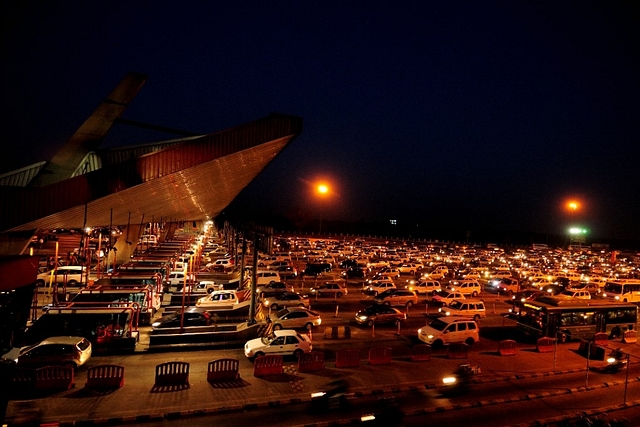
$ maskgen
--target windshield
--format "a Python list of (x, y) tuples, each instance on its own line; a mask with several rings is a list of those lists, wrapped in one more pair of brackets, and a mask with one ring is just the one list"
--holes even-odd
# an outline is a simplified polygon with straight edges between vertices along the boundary
[(449, 308), (450, 307), (454, 309), (460, 309), (462, 305), (463, 304), (459, 301), (455, 300), (449, 304)]
[(281, 318), (289, 313), (291, 311), (287, 308), (284, 308), (277, 312), (276, 315), (277, 318)]
[(435, 319), (428, 325), (431, 327), (439, 331), (445, 330), (444, 329), (448, 324), (439, 319)]
[(622, 294), (622, 286), (621, 284), (609, 282), (605, 284), (604, 291), (610, 293)]

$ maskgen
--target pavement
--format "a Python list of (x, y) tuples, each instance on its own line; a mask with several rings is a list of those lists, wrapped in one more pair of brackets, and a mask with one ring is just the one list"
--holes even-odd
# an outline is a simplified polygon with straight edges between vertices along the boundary
[[(145, 357), (150, 361), (147, 369), (125, 367), (125, 382), (122, 388), (105, 392), (93, 391), (85, 387), (87, 371), (82, 368), (76, 373), (75, 388), (22, 400), (9, 400), (5, 422), (9, 425), (60, 426), (81, 426), (115, 424), (145, 420), (149, 421), (244, 410), (252, 408), (310, 401), (310, 394), (336, 379), (346, 379), (350, 386), (350, 391), (358, 395), (394, 393), (411, 390), (436, 387), (442, 377), (453, 372), (461, 362), (480, 367), (481, 371), (475, 378), (475, 382), (489, 382), (561, 374), (586, 370), (586, 358), (576, 352), (580, 344), (574, 342), (559, 344), (555, 352), (539, 353), (534, 344), (518, 343), (514, 356), (501, 356), (497, 348), (487, 350), (487, 346), (471, 349), (466, 359), (454, 359), (447, 357), (446, 349), (433, 352), (430, 361), (411, 361), (411, 340), (390, 330), (376, 332), (376, 342), (348, 339), (326, 339), (320, 334), (313, 334), (314, 349), (325, 353), (325, 367), (321, 371), (300, 373), (295, 360), (285, 358), (283, 374), (264, 378), (254, 377), (254, 364), (243, 357), (240, 361), (239, 380), (219, 383), (210, 383), (206, 381), (207, 363), (190, 365), (189, 384), (185, 387), (154, 387), (155, 365), (169, 360), (179, 360), (180, 353), (153, 353), (148, 354), (136, 353), (135, 357)], [(335, 368), (335, 348), (360, 348), (362, 356), (359, 366), (352, 368)], [(371, 345), (393, 347), (392, 363), (386, 365), (373, 365), (366, 359)], [(640, 345), (617, 342), (609, 344), (631, 354), (631, 363), (640, 363)], [(592, 366), (605, 362), (593, 361)]]

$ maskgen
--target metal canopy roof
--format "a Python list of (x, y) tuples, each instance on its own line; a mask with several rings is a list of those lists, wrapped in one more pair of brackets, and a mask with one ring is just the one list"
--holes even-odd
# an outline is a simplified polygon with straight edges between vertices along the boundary
[(302, 118), (279, 114), (271, 114), (267, 117), (231, 129), (186, 140), (162, 150), (120, 163), (109, 165), (101, 169), (42, 187), (30, 188), (0, 186), (0, 198), (6, 202), (0, 212), (0, 232), (10, 232), (43, 229), (93, 227), (159, 221), (205, 220), (214, 218), (302, 131)]

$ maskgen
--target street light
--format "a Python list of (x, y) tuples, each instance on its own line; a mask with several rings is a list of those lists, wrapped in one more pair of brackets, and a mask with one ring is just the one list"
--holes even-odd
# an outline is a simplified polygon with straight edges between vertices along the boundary
[[(329, 193), (329, 186), (325, 183), (319, 183), (316, 187), (316, 191), (319, 196), (322, 197), (327, 197)], [(322, 209), (320, 209), (319, 212), (319, 234), (321, 234), (322, 220)]]

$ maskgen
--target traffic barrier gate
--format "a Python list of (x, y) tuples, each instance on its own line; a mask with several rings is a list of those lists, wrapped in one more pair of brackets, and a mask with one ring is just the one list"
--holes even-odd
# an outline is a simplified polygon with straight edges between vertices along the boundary
[(75, 374), (73, 366), (48, 366), (46, 367), (35, 369), (35, 379), (34, 390), (49, 390), (70, 389), (75, 387)]
[(543, 337), (538, 339), (536, 348), (539, 353), (546, 353), (553, 352), (554, 339), (553, 339), (549, 337)]
[(89, 388), (100, 389), (122, 388), (124, 384), (124, 366), (112, 364), (104, 364), (90, 367), (87, 372), (87, 381), (85, 386)]
[(317, 351), (313, 351), (308, 353), (303, 353), (300, 357), (298, 363), (298, 372), (302, 373), (307, 372), (322, 371), (325, 367), (325, 356), (324, 352)]
[(411, 361), (427, 361), (431, 360), (432, 348), (429, 344), (420, 344), (414, 345), (411, 349)]
[(464, 343), (451, 343), (448, 347), (447, 354), (447, 358), (452, 359), (467, 359), (468, 355), (468, 350), (469, 346)]
[(356, 367), (360, 366), (361, 354), (360, 349), (341, 349), (336, 352), (336, 368), (343, 368)]
[(236, 381), (239, 377), (239, 363), (238, 359), (224, 358), (209, 361), (207, 371), (207, 382), (228, 381)]
[(516, 354), (516, 341), (514, 340), (503, 340), (499, 342), (499, 351), (500, 355), (505, 356), (515, 356)]
[(32, 391), (35, 387), (36, 375), (35, 369), (23, 368), (17, 367), (14, 372), (12, 382), (13, 386), (11, 390), (19, 393), (23, 393)]
[(370, 365), (377, 365), (390, 364), (392, 359), (392, 347), (374, 347), (369, 350), (369, 356), (368, 360)]
[(156, 366), (155, 381), (155, 386), (180, 385), (188, 385), (189, 381), (189, 363), (185, 362), (173, 361), (163, 363)]
[(628, 330), (624, 332), (623, 337), (623, 342), (626, 343), (636, 343), (637, 341), (637, 332), (634, 330)]
[(283, 356), (279, 355), (264, 355), (256, 358), (254, 364), (254, 377), (262, 377), (270, 375), (277, 375), (283, 373)]

